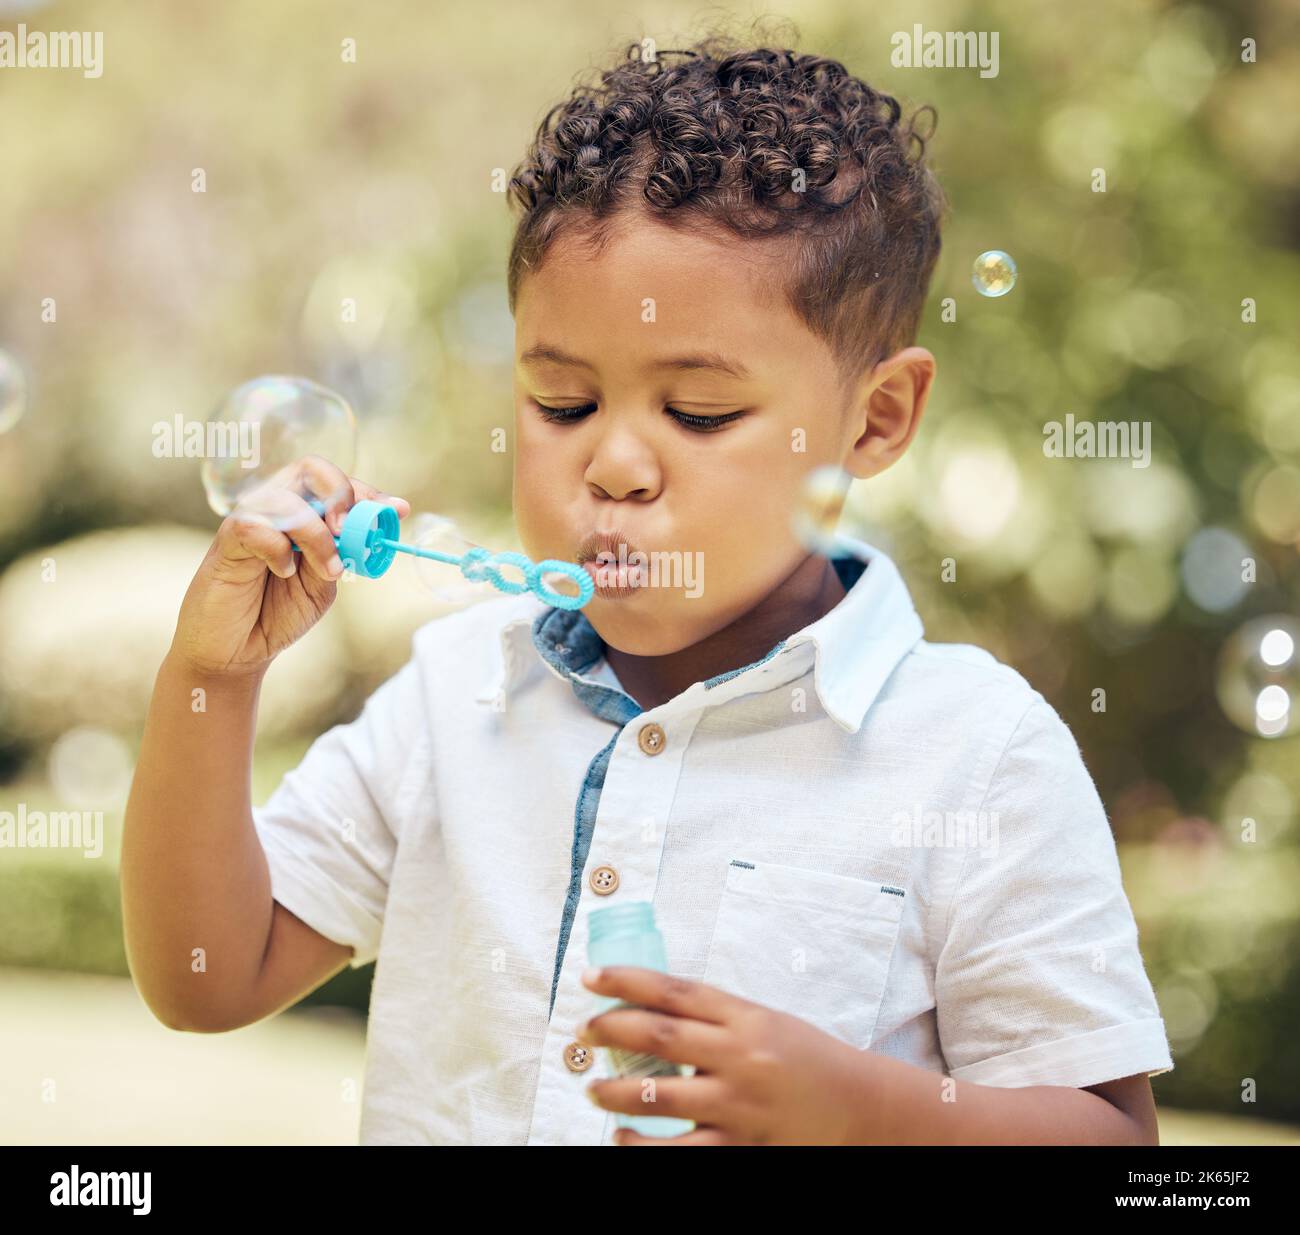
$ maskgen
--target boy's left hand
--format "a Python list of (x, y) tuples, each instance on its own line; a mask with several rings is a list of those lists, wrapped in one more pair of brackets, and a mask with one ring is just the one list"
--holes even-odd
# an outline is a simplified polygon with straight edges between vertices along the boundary
[(587, 1089), (599, 1107), (624, 1114), (664, 1116), (694, 1120), (697, 1128), (681, 1137), (651, 1138), (620, 1128), (614, 1138), (620, 1145), (789, 1144), (850, 1144), (864, 1117), (863, 1104), (872, 1056), (800, 1019), (730, 994), (712, 986), (638, 967), (606, 966), (596, 982), (583, 984), (597, 994), (618, 998), (641, 1007), (611, 1009), (579, 1026), (578, 1039), (589, 1045), (622, 1047), (697, 1068), (693, 1076), (655, 1079), (651, 1104), (643, 1100), (643, 1079), (615, 1077), (593, 1081)]

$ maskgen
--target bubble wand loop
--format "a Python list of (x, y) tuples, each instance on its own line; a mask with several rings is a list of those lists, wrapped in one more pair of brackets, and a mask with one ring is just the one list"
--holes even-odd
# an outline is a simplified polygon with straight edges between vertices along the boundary
[[(394, 508), (378, 501), (363, 500), (354, 504), (345, 517), (340, 533), (334, 540), (345, 567), (363, 578), (378, 578), (387, 572), (398, 552), (457, 566), (465, 578), (473, 582), (487, 581), (500, 591), (512, 594), (530, 591), (547, 604), (563, 609), (576, 610), (586, 605), (594, 593), (594, 583), (588, 571), (574, 563), (550, 558), (534, 564), (526, 555), (516, 552), (494, 552), (477, 546), (460, 556), (419, 548), (400, 542), (399, 516)], [(573, 580), (579, 590), (576, 596), (566, 595), (547, 586), (542, 579), (543, 573), (560, 574)], [(497, 566), (514, 566), (524, 573), (524, 581), (511, 581), (502, 577)], [(326, 513), (325, 504), (313, 499), (308, 503), (320, 516)]]

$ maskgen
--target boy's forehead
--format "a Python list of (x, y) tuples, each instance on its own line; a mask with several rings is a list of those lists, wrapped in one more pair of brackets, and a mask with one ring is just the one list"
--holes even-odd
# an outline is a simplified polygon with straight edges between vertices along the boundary
[(801, 334), (801, 325), (777, 290), (777, 263), (762, 250), (739, 238), (732, 242), (652, 224), (634, 224), (617, 229), (598, 250), (579, 237), (559, 237), (538, 269), (521, 278), (516, 307), (518, 353), (521, 359), (533, 352), (538, 366), (548, 361), (539, 348), (547, 344), (568, 352), (582, 351), (581, 341), (623, 333), (637, 351), (715, 351), (753, 361), (772, 349), (777, 336)]

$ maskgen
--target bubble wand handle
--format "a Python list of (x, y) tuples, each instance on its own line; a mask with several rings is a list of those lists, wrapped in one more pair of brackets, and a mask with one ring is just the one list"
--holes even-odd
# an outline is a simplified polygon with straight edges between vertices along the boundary
[[(345, 567), (362, 577), (377, 578), (386, 572), (399, 552), (457, 566), (466, 579), (475, 582), (486, 581), (502, 592), (516, 594), (528, 590), (553, 607), (574, 610), (584, 607), (594, 595), (594, 583), (588, 570), (575, 563), (550, 558), (534, 564), (525, 554), (514, 552), (493, 552), (477, 545), (459, 557), (405, 544), (399, 540), (400, 527), (396, 510), (386, 504), (368, 500), (358, 502), (348, 511), (339, 536), (333, 538)], [(568, 595), (548, 587), (541, 576), (545, 574), (558, 574), (571, 578), (578, 589), (578, 595)], [(508, 580), (501, 575), (498, 566), (514, 566), (524, 575), (523, 581)], [(325, 514), (325, 505), (314, 498), (308, 503), (320, 516)]]

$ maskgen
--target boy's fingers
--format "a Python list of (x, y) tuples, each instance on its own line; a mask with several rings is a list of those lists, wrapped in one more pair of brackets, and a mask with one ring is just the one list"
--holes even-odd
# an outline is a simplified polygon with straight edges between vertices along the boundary
[(353, 477), (351, 481), (355, 501), (372, 500), (392, 505), (398, 512), (399, 518), (403, 518), (410, 513), (410, 504), (406, 500), (391, 494), (379, 490), (369, 483)]
[[(311, 571), (327, 581), (337, 579), (342, 572), (342, 564), (338, 559), (333, 533), (326, 520), (330, 518), (341, 525), (343, 512), (352, 505), (351, 488), (345, 473), (320, 456), (303, 456), (282, 468), (261, 485), (241, 498), (240, 505), (254, 518), (260, 518), (289, 537), (296, 544)], [(326, 516), (322, 516), (309, 504), (311, 500), (321, 501), (326, 507)]]
[[(350, 509), (360, 500), (374, 500), (393, 506), (401, 519), (410, 513), (410, 505), (406, 500), (384, 492), (367, 482), (352, 478), (323, 456), (306, 454), (281, 468), (262, 485), (241, 499), (242, 523), (248, 530), (241, 540), (251, 552), (256, 552), (279, 577), (290, 577), (302, 557), (310, 571), (327, 580), (337, 580), (343, 572), (335, 541)], [(257, 535), (253, 530), (260, 521), (272, 536)], [(310, 503), (316, 500), (326, 507), (323, 516)], [(302, 551), (294, 554), (293, 543)]]
[[(298, 555), (293, 553), (291, 548), (285, 548), (279, 552), (261, 555), (272, 573), (281, 578), (290, 578), (297, 572), (297, 559)], [(281, 537), (282, 541), (288, 538)]]
[(303, 511), (303, 519), (290, 532), (293, 541), (297, 543), (308, 566), (313, 572), (327, 580), (336, 580), (342, 573), (342, 565), (338, 555), (334, 537), (326, 523), (303, 499), (298, 498)]
[[(250, 493), (235, 511), (242, 523), (253, 525), (261, 523), (286, 541), (297, 544), (308, 569), (325, 580), (336, 579), (341, 573), (341, 563), (331, 572), (330, 563), (337, 558), (334, 539), (320, 515), (297, 493), (281, 487), (277, 476), (276, 482)], [(265, 545), (270, 543), (259, 537), (257, 543)]]
[(247, 554), (264, 562), (273, 573), (282, 578), (291, 577), (297, 569), (296, 558), (288, 536), (272, 527), (260, 516), (248, 516), (236, 511), (223, 522), (221, 532), (228, 544), (232, 542), (243, 548)]
[(329, 529), (335, 536), (339, 533), (344, 517), (355, 501), (353, 484), (345, 472), (322, 455), (305, 455), (291, 465), (296, 471), (294, 488), (308, 500), (315, 498), (326, 506), (324, 518)]

